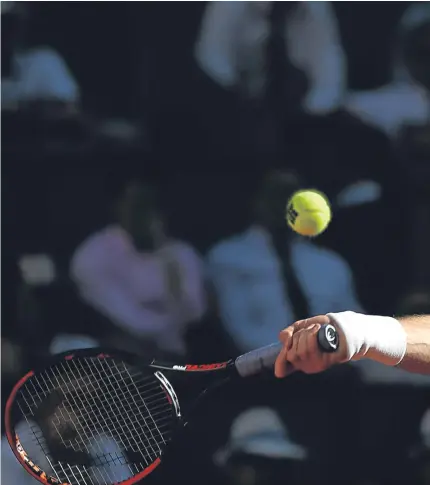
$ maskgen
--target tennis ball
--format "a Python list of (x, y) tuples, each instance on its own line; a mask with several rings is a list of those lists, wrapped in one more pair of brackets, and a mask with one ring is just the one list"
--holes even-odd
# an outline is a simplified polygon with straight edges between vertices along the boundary
[(286, 219), (289, 226), (296, 232), (304, 236), (314, 237), (322, 233), (327, 227), (331, 219), (331, 209), (327, 197), (322, 193), (315, 190), (301, 190), (294, 193), (287, 203), (286, 212)]

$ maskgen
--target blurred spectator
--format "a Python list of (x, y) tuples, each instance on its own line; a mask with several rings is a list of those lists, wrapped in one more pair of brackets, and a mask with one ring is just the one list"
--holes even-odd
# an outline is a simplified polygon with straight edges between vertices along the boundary
[(79, 89), (66, 64), (59, 54), (49, 47), (27, 47), (25, 38), (28, 15), (26, 8), (22, 3), (14, 2), (1, 2), (2, 21), (2, 110), (14, 111), (23, 108), (54, 113), (58, 115), (62, 113), (74, 112), (79, 99)]
[[(248, 164), (259, 164), (285, 150), (285, 125), (304, 111), (313, 114), (326, 114), (337, 108), (342, 98), (344, 82), (344, 67), (343, 54), (337, 36), (337, 27), (328, 2), (216, 2), (207, 2), (196, 41), (189, 80), (185, 89), (186, 101), (175, 119), (165, 121), (172, 116), (164, 115), (159, 133), (172, 132), (175, 149), (183, 143), (186, 151), (192, 150), (196, 157), (208, 159), (208, 165), (230, 164), (240, 159), (246, 159)], [(181, 102), (174, 100), (169, 113)]]
[(128, 183), (120, 198), (117, 209), (118, 223), (109, 226), (85, 240), (75, 252), (71, 265), (71, 278), (75, 283), (83, 300), (132, 338), (137, 351), (154, 353), (156, 349), (182, 356), (186, 352), (184, 336), (188, 325), (200, 319), (205, 311), (205, 301), (202, 264), (199, 257), (192, 247), (183, 242), (172, 239), (167, 234), (165, 224), (153, 190), (137, 182)]
[(231, 426), (229, 441), (227, 445), (215, 453), (214, 458), (215, 463), (224, 469), (230, 484), (235, 485), (261, 485), (269, 483), (277, 483), (280, 476), (288, 477), (288, 483), (292, 485), (298, 483), (298, 469), (297, 464), (306, 459), (306, 450), (291, 440), (285, 427), (276, 412), (270, 408), (262, 407), (257, 407), (246, 410), (236, 417)]
[[(208, 253), (208, 270), (218, 301), (220, 319), (231, 344), (230, 355), (275, 342), (281, 328), (312, 313), (327, 313), (330, 307), (345, 309), (350, 307), (362, 311), (355, 291), (352, 273), (346, 262), (337, 254), (293, 233), (286, 225), (285, 210), (287, 199), (301, 186), (297, 177), (288, 172), (277, 171), (266, 174), (252, 202), (250, 223), (245, 231), (216, 244)], [(357, 392), (359, 376), (355, 368), (346, 366), (340, 372), (325, 374), (322, 379), (296, 374), (289, 379), (287, 385), (279, 385), (270, 380), (259, 382), (257, 394), (254, 385), (247, 390), (246, 383), (235, 385), (233, 400), (236, 406), (243, 409), (244, 403), (274, 407), (286, 422), (294, 440), (307, 448), (312, 463), (309, 480), (339, 480), (349, 477), (354, 455), (350, 448), (347, 453), (342, 444), (350, 417), (356, 410), (350, 402), (351, 396)], [(326, 420), (320, 418), (321, 414), (333, 417)], [(342, 388), (342, 396), (335, 391)], [(338, 412), (332, 415), (334, 407)]]
[(295, 2), (281, 3), (282, 12), (276, 2), (253, 2), (215, 1), (207, 4), (198, 41), (195, 50), (196, 60), (203, 71), (215, 82), (226, 90), (238, 90), (251, 98), (260, 98), (266, 90), (270, 75), (268, 66), (273, 59), (268, 49), (280, 51), (279, 42), (277, 46), (271, 45), (272, 35), (277, 37), (283, 42), (284, 64), (289, 59), (293, 65), (304, 71), (309, 82), (309, 90), (304, 100), (304, 108), (311, 113), (320, 114), (336, 110), (341, 103), (345, 84), (345, 71), (344, 58), (335, 17), (329, 2)]
[(398, 31), (398, 45), (395, 54), (395, 66), (394, 79), (392, 83), (374, 91), (352, 93), (348, 95), (345, 105), (348, 110), (365, 122), (375, 126), (391, 136), (396, 136), (401, 128), (408, 124), (417, 125), (428, 124), (430, 119), (429, 89), (430, 85), (430, 2), (419, 2), (409, 7), (401, 20)]
[(276, 340), (279, 331), (293, 322), (310, 314), (326, 313), (335, 307), (337, 312), (351, 308), (360, 311), (361, 307), (355, 294), (353, 277), (347, 263), (337, 254), (317, 246), (309, 240), (295, 235), (287, 226), (285, 220), (286, 201), (299, 186), (296, 176), (283, 172), (273, 172), (266, 177), (254, 203), (254, 219), (248, 229), (243, 233), (221, 242), (211, 249), (208, 256), (209, 272), (218, 298), (222, 323), (239, 351), (248, 351)]

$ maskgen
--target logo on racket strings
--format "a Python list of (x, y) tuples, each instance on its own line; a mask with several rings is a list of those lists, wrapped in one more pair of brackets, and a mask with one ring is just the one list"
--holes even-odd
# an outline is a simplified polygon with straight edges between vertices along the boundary
[[(34, 463), (30, 460), (27, 454), (21, 444), (17, 435), (16, 437), (16, 447), (17, 451), (25, 463), (32, 471), (32, 472), (45, 481), (50, 485), (59, 485), (62, 483), (54, 477), (49, 476)], [(66, 482), (61, 485), (68, 485)]]

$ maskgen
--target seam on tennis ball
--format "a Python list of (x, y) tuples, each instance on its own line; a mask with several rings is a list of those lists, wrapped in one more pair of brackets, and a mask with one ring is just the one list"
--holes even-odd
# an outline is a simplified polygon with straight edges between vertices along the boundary
[(314, 213), (324, 213), (326, 212), (320, 209), (303, 209), (303, 210), (299, 212), (299, 216), (301, 212)]

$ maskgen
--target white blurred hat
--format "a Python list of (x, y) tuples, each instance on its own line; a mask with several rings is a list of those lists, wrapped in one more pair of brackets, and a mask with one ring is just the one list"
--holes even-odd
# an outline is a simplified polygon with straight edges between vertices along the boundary
[(49, 351), (51, 355), (57, 354), (71, 350), (81, 349), (85, 349), (97, 347), (99, 344), (96, 340), (90, 337), (82, 335), (60, 334), (55, 337), (52, 341), (50, 346)]
[(295, 443), (289, 438), (287, 430), (276, 412), (270, 408), (266, 407), (252, 408), (242, 413), (234, 420), (230, 430), (230, 435), (229, 440), (226, 446), (216, 452), (213, 457), (216, 464), (220, 466), (225, 465), (229, 458), (236, 453), (243, 453), (267, 458), (278, 459), (303, 460), (307, 455), (306, 450), (301, 446)]
[(372, 203), (378, 201), (382, 195), (382, 187), (376, 182), (372, 180), (362, 180), (349, 185), (343, 188), (341, 192), (337, 196), (336, 201), (338, 206), (342, 208), (351, 207)]

